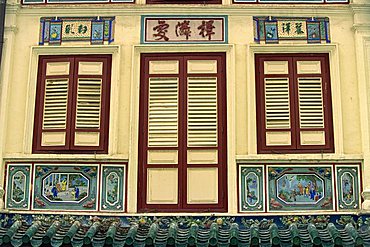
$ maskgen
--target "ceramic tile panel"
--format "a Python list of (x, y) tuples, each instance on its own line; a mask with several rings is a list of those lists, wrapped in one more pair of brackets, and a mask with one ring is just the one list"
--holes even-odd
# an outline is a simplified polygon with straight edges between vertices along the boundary
[(117, 165), (103, 165), (101, 168), (101, 186), (102, 190), (100, 202), (100, 211), (121, 211), (125, 210), (126, 188), (126, 166), (122, 164)]
[(351, 210), (360, 209), (360, 175), (359, 171), (360, 169), (359, 165), (337, 165), (336, 168), (336, 179), (337, 189), (338, 207), (338, 211), (347, 210)]
[(99, 192), (97, 183), (99, 180), (99, 169), (98, 165), (80, 164), (34, 164), (34, 172), (33, 203), (32, 208), (35, 210), (66, 210), (93, 211), (97, 210), (97, 196)]
[(257, 43), (265, 42), (263, 43), (278, 43), (285, 40), (294, 41), (306, 40), (308, 44), (309, 43), (330, 43), (329, 18), (325, 17), (280, 17), (262, 16), (253, 17), (254, 27), (254, 41)]
[(76, 42), (82, 42), (86, 41), (92, 44), (109, 44), (114, 41), (114, 31), (115, 17), (41, 17), (40, 22), (40, 30), (39, 45), (59, 45), (63, 42), (73, 41)]
[(267, 168), (267, 172), (268, 202), (268, 211), (278, 211), (282, 212), (291, 211), (335, 211), (335, 204), (333, 182), (333, 169), (331, 165), (321, 165), (323, 166), (307, 165), (297, 166), (291, 165), (287, 166), (277, 165), (269, 165)]
[(26, 210), (30, 209), (30, 190), (31, 164), (17, 164), (9, 163), (7, 166), (7, 170), (6, 193), (6, 200), (5, 204), (7, 209)]
[(239, 168), (239, 212), (259, 212), (264, 211), (264, 200), (265, 196), (264, 189), (264, 166), (248, 165), (240, 165)]

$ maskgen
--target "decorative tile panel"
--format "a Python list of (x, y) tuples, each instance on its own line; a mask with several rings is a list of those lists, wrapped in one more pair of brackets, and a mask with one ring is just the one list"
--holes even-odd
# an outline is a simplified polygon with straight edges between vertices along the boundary
[(243, 165), (239, 165), (239, 196), (240, 212), (249, 212), (264, 211), (264, 201), (265, 195), (263, 186), (264, 182), (264, 166)]
[(253, 17), (254, 25), (254, 40), (258, 43), (262, 42), (269, 43), (279, 43), (280, 40), (305, 40), (309, 43), (330, 43), (329, 22), (329, 18), (315, 17), (308, 18), (302, 17), (270, 17), (265, 16), (263, 17)]
[(46, 44), (53, 45), (59, 45), (63, 42), (70, 41), (76, 41), (80, 42), (87, 41), (93, 44), (108, 44), (114, 41), (114, 27), (115, 17), (42, 17), (40, 20), (40, 31), (39, 44), (42, 45)]
[(268, 202), (268, 211), (278, 211), (282, 212), (287, 211), (305, 211), (303, 210), (332, 211), (335, 209), (334, 204), (333, 176), (332, 166), (294, 166), (291, 165), (287, 166), (268, 166), (267, 170)]
[(100, 206), (102, 211), (122, 211), (125, 209), (126, 187), (125, 188), (126, 180), (126, 166), (122, 164), (123, 165), (102, 165), (102, 181), (101, 185), (102, 189)]
[(28, 210), (30, 206), (30, 186), (31, 166), (28, 164), (7, 164), (7, 172), (6, 207), (9, 209), (13, 209)]
[(336, 169), (337, 192), (338, 204), (338, 210), (351, 210), (360, 208), (360, 198), (359, 194), (360, 192), (359, 165), (344, 165), (342, 166), (337, 166)]
[(227, 16), (142, 16), (142, 24), (141, 43), (148, 44), (159, 43), (163, 44), (165, 43), (169, 44), (174, 43), (227, 43)]
[(74, 165), (62, 164), (54, 165), (42, 164), (34, 164), (34, 170), (33, 209), (38, 210), (53, 210), (57, 209), (68, 210), (97, 210), (97, 206), (98, 180), (98, 165)]

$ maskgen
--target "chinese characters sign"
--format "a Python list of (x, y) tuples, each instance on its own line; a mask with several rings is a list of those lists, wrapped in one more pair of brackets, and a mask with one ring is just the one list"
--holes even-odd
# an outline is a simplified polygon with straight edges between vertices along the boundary
[(199, 16), (179, 17), (169, 16), (162, 17), (146, 16), (142, 16), (142, 28), (143, 30), (141, 39), (141, 43), (218, 43), (227, 43), (226, 31), (227, 29), (227, 16)]
[(68, 41), (88, 41), (92, 44), (100, 44), (109, 43), (113, 42), (114, 38), (114, 17), (60, 17), (56, 18), (41, 18), (40, 23), (40, 39), (39, 44), (43, 45), (47, 43), (50, 45), (59, 45), (63, 42)]
[(253, 17), (254, 23), (254, 40), (258, 43), (262, 42), (269, 43), (277, 43), (281, 40), (307, 40), (308, 43), (319, 43), (323, 42), (330, 43), (329, 22), (329, 18), (309, 18), (275, 17)]

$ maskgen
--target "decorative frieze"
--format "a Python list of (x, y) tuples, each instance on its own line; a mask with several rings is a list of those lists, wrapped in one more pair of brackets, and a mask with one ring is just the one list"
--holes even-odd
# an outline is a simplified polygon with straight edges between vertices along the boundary
[(141, 43), (148, 44), (159, 43), (163, 44), (167, 43), (227, 43), (227, 16), (142, 16), (142, 26)]
[[(109, 164), (97, 164), (81, 163), (75, 164), (65, 163), (17, 164), (9, 163), (7, 166), (6, 209), (23, 210), (31, 209), (36, 210), (51, 211), (55, 210), (64, 211), (118, 211), (123, 212), (126, 208), (126, 164), (119, 163)], [(32, 185), (32, 194), (30, 189)]]
[[(289, 164), (263, 165), (243, 164), (239, 166), (239, 212), (253, 212), (257, 211), (266, 212), (297, 212), (310, 211), (317, 212), (328, 211), (332, 212), (337, 211), (352, 211), (360, 209), (360, 165), (356, 164), (322, 164), (318, 165), (306, 164)], [(266, 204), (266, 209), (263, 205)]]
[(279, 41), (289, 40), (296, 41), (305, 40), (309, 43), (330, 43), (329, 18), (315, 17), (308, 18), (304, 17), (277, 17), (265, 16), (263, 17), (253, 17), (254, 25), (254, 40), (258, 43), (262, 42), (269, 43), (279, 43)]
[(42, 45), (48, 44), (51, 45), (59, 45), (63, 43), (61, 42), (74, 41), (80, 42), (87, 41), (93, 44), (108, 44), (114, 41), (114, 31), (115, 17), (42, 17), (40, 20), (40, 33), (39, 44)]

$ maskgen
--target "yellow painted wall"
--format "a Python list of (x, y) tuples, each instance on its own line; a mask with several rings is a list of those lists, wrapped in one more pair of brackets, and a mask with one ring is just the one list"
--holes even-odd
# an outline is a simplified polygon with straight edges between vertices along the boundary
[[(227, 52), (229, 66), (234, 65), (234, 69), (228, 71), (228, 80), (229, 114), (229, 128), (233, 133), (228, 132), (229, 164), (229, 213), (237, 212), (236, 199), (236, 160), (276, 159), (281, 161), (322, 159), (337, 161), (341, 159), (362, 160), (363, 148), (363, 126), (361, 118), (359, 90), (353, 15), (350, 5), (324, 5), (308, 6), (246, 5), (190, 6), (186, 5), (178, 6), (153, 6), (125, 4), (115, 4), (113, 5), (77, 5), (66, 8), (62, 6), (12, 6), (18, 11), (9, 13), (13, 18), (7, 18), (5, 37), (15, 35), (11, 58), (2, 62), (14, 64), (9, 76), (12, 80), (4, 83), (10, 85), (7, 92), (3, 134), (3, 159), (8, 160), (18, 159), (31, 160), (54, 158), (77, 160), (84, 158), (93, 159), (101, 157), (105, 159), (129, 159), (129, 199), (129, 211), (136, 212), (137, 149), (135, 145), (137, 135), (138, 99), (133, 93), (138, 93), (139, 79), (138, 59), (141, 47), (140, 40), (141, 15), (160, 14), (186, 15), (191, 14), (228, 15), (228, 26), (229, 48), (219, 48)], [(254, 87), (254, 78), (250, 75), (254, 62), (250, 55), (254, 46), (252, 16), (309, 16), (329, 17), (332, 46), (339, 51), (331, 65), (338, 76), (331, 80), (331, 84), (340, 86), (340, 96), (333, 98), (333, 104), (341, 109), (335, 120), (336, 141), (342, 145), (342, 149), (336, 149), (336, 154), (314, 155), (256, 155), (256, 127), (254, 106), (255, 102), (254, 93), (247, 90)], [(112, 102), (116, 104), (115, 110), (110, 113), (115, 115), (110, 127), (114, 129), (115, 136), (110, 136), (110, 144), (116, 146), (109, 155), (31, 155), (32, 127), (33, 115), (29, 113), (34, 109), (34, 100), (27, 100), (35, 94), (29, 89), (36, 84), (34, 75), (36, 68), (31, 58), (35, 56), (34, 47), (38, 45), (40, 17), (55, 16), (116, 16), (115, 31), (115, 41), (112, 46), (117, 45), (118, 53), (113, 62), (117, 65), (113, 72), (116, 76), (117, 92), (112, 93)], [(171, 45), (171, 51), (181, 52), (185, 50), (199, 52), (203, 49), (211, 51), (218, 45), (189, 45), (181, 46)], [(71, 43), (64, 42), (60, 48), (68, 54), (68, 47), (90, 46), (89, 44)], [(287, 52), (286, 46), (298, 48), (298, 44), (293, 42), (285, 42), (280, 51)], [(308, 44), (300, 43), (305, 52), (315, 52)], [(152, 50), (166, 50), (166, 47), (150, 46)], [(41, 53), (48, 53), (48, 46), (40, 48)]]

